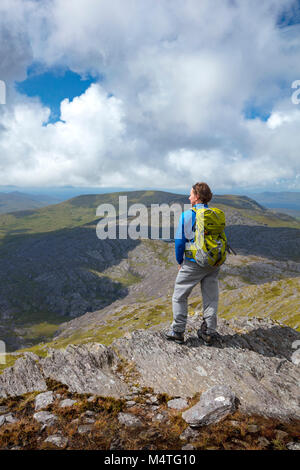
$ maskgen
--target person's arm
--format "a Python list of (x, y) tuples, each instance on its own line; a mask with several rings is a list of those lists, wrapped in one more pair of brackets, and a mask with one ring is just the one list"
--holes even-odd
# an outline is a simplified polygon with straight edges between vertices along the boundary
[(176, 259), (179, 265), (181, 265), (183, 261), (184, 253), (185, 246), (186, 240), (184, 232), (184, 213), (182, 213), (179, 219), (179, 220), (175, 236), (175, 251)]

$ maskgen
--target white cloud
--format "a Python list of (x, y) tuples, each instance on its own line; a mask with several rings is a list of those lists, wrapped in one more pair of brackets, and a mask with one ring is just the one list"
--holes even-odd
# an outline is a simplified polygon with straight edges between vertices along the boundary
[[(10, 96), (9, 104), (0, 111), (0, 128), (1, 170), (7, 184), (26, 185), (56, 185), (61, 184), (133, 187), (187, 187), (196, 179), (206, 180), (218, 188), (270, 186), (283, 179), (293, 188), (299, 188), (300, 163), (298, 158), (300, 109), (289, 100), (294, 90), (289, 88), (294, 80), (300, 79), (300, 33), (298, 24), (281, 29), (276, 26), (276, 20), (283, 7), (287, 8), (293, 1), (269, 0), (251, 0), (240, 2), (220, 0), (178, 0), (154, 2), (150, 0), (51, 0), (2, 0), (0, 8), (0, 34), (6, 39), (4, 76), (0, 78), (8, 81)], [(45, 125), (50, 112), (37, 100), (18, 95), (12, 88), (12, 81), (24, 78), (26, 67), (33, 61), (41, 61), (46, 66), (64, 65), (83, 75), (91, 71), (105, 76), (102, 83), (91, 86), (84, 94), (70, 102), (66, 100), (61, 103), (61, 122)], [(272, 113), (267, 121), (245, 119), (243, 111), (248, 104)]]

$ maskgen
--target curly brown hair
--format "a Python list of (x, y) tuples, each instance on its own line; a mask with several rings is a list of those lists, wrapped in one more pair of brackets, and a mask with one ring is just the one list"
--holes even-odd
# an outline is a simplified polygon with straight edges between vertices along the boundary
[(209, 186), (204, 182), (196, 182), (192, 187), (193, 190), (196, 196), (205, 204), (209, 202), (212, 198), (213, 195), (211, 191)]

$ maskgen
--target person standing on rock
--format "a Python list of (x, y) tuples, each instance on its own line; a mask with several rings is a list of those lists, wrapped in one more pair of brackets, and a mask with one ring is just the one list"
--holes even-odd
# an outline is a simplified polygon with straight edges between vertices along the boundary
[[(192, 258), (186, 248), (186, 244), (193, 240), (194, 232), (193, 232), (196, 216), (194, 209), (190, 209), (181, 214), (175, 237), (175, 253), (179, 271), (176, 278), (173, 296), (172, 298), (173, 320), (170, 331), (163, 334), (167, 340), (173, 340), (180, 344), (184, 343), (184, 334), (187, 322), (188, 308), (187, 301), (190, 294), (195, 285), (200, 283), (203, 302), (203, 321), (200, 328), (197, 333), (198, 337), (202, 339), (206, 345), (211, 345), (214, 339), (220, 335), (216, 332), (217, 322), (217, 313), (219, 296), (218, 277), (221, 266), (208, 266), (202, 267)], [(199, 208), (208, 208), (208, 203), (212, 198), (212, 193), (208, 185), (203, 182), (192, 185), (189, 198), (192, 207)]]

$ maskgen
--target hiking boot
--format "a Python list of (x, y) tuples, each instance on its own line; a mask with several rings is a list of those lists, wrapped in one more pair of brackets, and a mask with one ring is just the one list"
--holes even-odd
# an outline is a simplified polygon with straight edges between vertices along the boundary
[(163, 333), (165, 339), (169, 340), (173, 341), (172, 340), (179, 344), (183, 344), (184, 342), (184, 334), (180, 332), (176, 332), (172, 330), (171, 330), (168, 332)]
[(220, 338), (219, 332), (218, 334), (215, 330), (215, 332), (209, 333), (207, 331), (207, 326), (205, 321), (203, 321), (200, 328), (197, 332), (198, 338), (203, 340), (205, 345), (207, 346), (211, 346), (213, 344), (214, 340)]
[(199, 329), (197, 332), (198, 338), (203, 340), (204, 344), (207, 346), (211, 346), (213, 342), (214, 336), (215, 335), (209, 335), (203, 332)]

